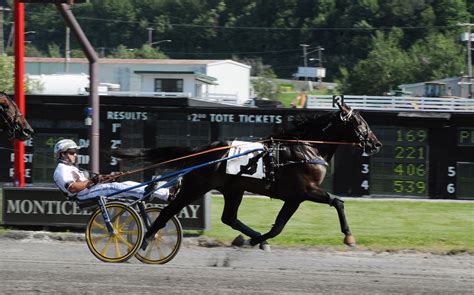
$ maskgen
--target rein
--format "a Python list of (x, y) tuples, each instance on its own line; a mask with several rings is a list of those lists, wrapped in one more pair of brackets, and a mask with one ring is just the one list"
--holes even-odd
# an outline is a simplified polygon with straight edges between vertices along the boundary
[[(140, 168), (133, 170), (124, 172), (120, 172), (115, 175), (112, 175), (108, 180), (113, 180), (120, 177), (129, 175), (140, 172), (160, 166), (166, 164), (194, 157), (205, 154), (223, 150), (227, 150), (233, 148), (241, 146), (242, 145), (236, 146), (227, 146), (219, 147), (191, 154), (176, 158), (164, 161)], [(261, 140), (254, 143), (277, 142), (304, 143), (315, 144), (333, 144), (348, 145), (357, 146), (361, 144), (351, 142), (324, 141), (306, 140), (299, 140), (277, 139), (264, 139), (266, 140)]]
[(260, 142), (272, 141), (272, 140), (276, 142), (283, 142), (300, 143), (319, 144), (326, 144), (345, 145), (360, 146), (360, 143), (350, 142), (327, 141), (305, 140), (301, 140), (295, 139), (297, 140), (281, 139), (268, 139)]

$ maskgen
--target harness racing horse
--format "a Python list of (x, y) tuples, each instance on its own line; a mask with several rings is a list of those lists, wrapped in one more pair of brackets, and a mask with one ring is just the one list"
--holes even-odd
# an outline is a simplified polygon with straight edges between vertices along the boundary
[[(225, 201), (221, 221), (249, 237), (249, 241), (238, 237), (232, 243), (238, 245), (249, 244), (253, 246), (259, 244), (263, 250), (267, 240), (278, 235), (303, 201), (309, 201), (326, 204), (336, 208), (342, 232), (345, 236), (344, 243), (348, 245), (355, 245), (355, 239), (352, 235), (345, 217), (343, 201), (335, 195), (326, 192), (321, 188), (326, 172), (326, 165), (333, 156), (340, 141), (353, 142), (369, 155), (375, 154), (382, 146), (359, 112), (339, 103), (339, 111), (321, 115), (295, 117), (292, 128), (284, 129), (263, 141), (264, 151), (259, 154), (263, 159), (268, 170), (272, 172), (272, 176), (261, 179), (226, 174), (226, 163), (220, 162), (191, 172), (183, 177), (181, 190), (173, 201), (163, 209), (145, 237), (145, 243), (163, 227), (169, 219), (187, 205), (203, 196), (213, 188), (222, 193)], [(196, 155), (174, 163), (174, 167), (185, 167), (208, 162), (228, 156), (230, 142), (219, 141), (204, 147), (195, 148), (177, 147), (167, 147), (151, 149), (122, 150), (114, 155), (123, 158), (142, 159), (154, 162), (167, 160), (195, 153)], [(237, 213), (245, 191), (280, 199), (284, 202), (271, 229), (263, 234), (252, 229), (237, 218)], [(310, 143), (317, 139), (319, 143)]]
[(15, 102), (4, 93), (0, 91), (0, 130), (7, 132), (9, 139), (17, 139), (23, 141), (29, 139), (32, 135), (34, 131), (25, 118), (24, 118)]

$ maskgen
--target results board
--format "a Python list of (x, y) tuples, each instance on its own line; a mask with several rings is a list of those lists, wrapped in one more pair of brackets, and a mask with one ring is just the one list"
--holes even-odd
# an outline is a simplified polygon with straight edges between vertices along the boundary
[(370, 181), (371, 185), (370, 190), (370, 194), (384, 194), (403, 195), (428, 196), (429, 153), (428, 136), (428, 130), (423, 128), (409, 128), (389, 126), (375, 126), (373, 130), (383, 144), (383, 147), (379, 153), (371, 157), (370, 166)]

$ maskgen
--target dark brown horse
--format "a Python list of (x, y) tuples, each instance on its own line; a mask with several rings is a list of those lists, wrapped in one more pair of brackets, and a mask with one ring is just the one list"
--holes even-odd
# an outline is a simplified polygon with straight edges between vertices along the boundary
[(32, 128), (23, 116), (15, 102), (4, 93), (0, 91), (0, 130), (7, 132), (9, 139), (17, 139), (23, 141), (29, 139), (32, 135), (34, 131)]
[[(337, 211), (345, 244), (354, 245), (356, 240), (352, 235), (345, 217), (343, 201), (335, 195), (325, 192), (320, 186), (325, 177), (327, 164), (334, 154), (339, 142), (352, 142), (358, 146), (366, 153), (370, 155), (379, 151), (381, 144), (359, 112), (345, 105), (339, 105), (339, 111), (317, 116), (295, 118), (292, 128), (282, 130), (268, 138), (263, 144), (264, 150), (252, 159), (262, 157), (267, 175), (262, 179), (251, 178), (238, 175), (230, 175), (226, 173), (226, 163), (222, 162), (198, 169), (184, 175), (180, 192), (177, 196), (161, 213), (145, 237), (145, 241), (153, 236), (160, 228), (164, 227), (169, 218), (178, 213), (184, 207), (199, 198), (212, 189), (216, 189), (223, 194), (225, 202), (222, 218), (222, 222), (248, 236), (250, 240), (240, 240), (237, 244), (264, 245), (265, 241), (278, 235), (303, 201), (310, 201), (334, 206)], [(207, 150), (214, 150), (213, 152), (198, 155), (179, 162), (179, 165), (174, 164), (175, 168), (182, 168), (227, 157), (229, 150), (224, 148), (232, 143), (226, 142), (216, 142), (207, 146), (198, 148), (171, 147), (143, 150), (125, 150), (117, 154), (123, 158), (140, 158), (155, 162), (162, 161)], [(266, 233), (262, 234), (249, 227), (237, 218), (237, 213), (245, 191), (280, 199), (284, 202), (272, 228)], [(250, 159), (245, 174), (251, 174), (252, 166)], [(324, 141), (324, 143), (310, 143), (311, 140)]]

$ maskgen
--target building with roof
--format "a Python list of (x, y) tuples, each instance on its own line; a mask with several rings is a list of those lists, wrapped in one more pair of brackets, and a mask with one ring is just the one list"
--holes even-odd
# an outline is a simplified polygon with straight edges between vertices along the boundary
[(429, 97), (453, 97), (472, 98), (473, 94), (472, 92), (474, 88), (468, 78), (469, 77), (452, 77), (448, 78), (425, 82), (409, 84), (402, 84), (398, 86), (404, 93), (408, 93), (412, 96)]
[[(168, 94), (173, 95), (181, 95), (211, 101), (242, 104), (250, 98), (250, 66), (230, 60), (191, 60), (169, 59), (99, 59), (99, 82), (103, 85), (119, 85), (120, 92), (136, 95), (143, 95), (148, 96)], [(54, 75), (63, 74), (66, 67), (64, 58), (26, 57), (25, 62), (25, 74), (30, 75)], [(71, 58), (67, 64), (68, 74), (79, 74), (88, 73), (89, 67), (87, 59), (77, 58)]]

